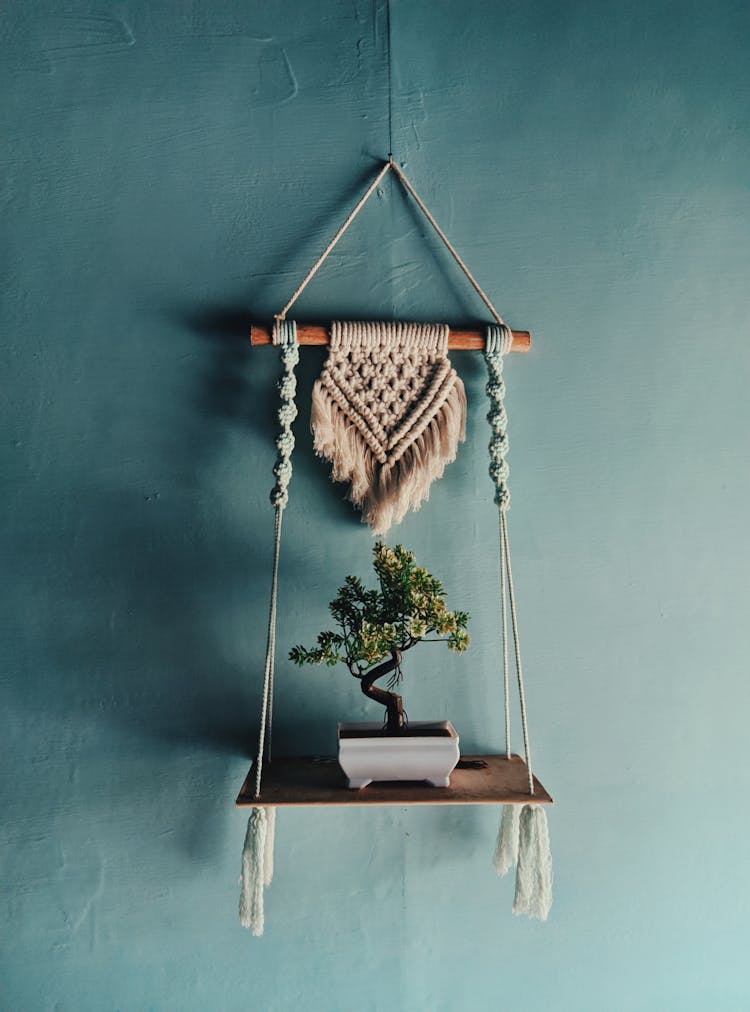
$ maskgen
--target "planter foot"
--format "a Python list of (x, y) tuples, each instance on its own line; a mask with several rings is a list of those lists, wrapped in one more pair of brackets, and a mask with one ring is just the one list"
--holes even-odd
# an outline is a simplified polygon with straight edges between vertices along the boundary
[(449, 776), (444, 778), (434, 779), (429, 779), (425, 781), (433, 787), (440, 787), (444, 788), (450, 786), (450, 780)]
[(359, 790), (364, 788), (372, 782), (371, 778), (348, 778), (347, 784), (349, 789), (355, 790)]

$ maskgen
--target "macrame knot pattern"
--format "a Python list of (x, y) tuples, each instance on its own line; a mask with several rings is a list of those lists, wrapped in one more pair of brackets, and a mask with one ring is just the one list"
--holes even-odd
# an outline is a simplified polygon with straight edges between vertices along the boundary
[(378, 322), (333, 322), (331, 329), (330, 353), (313, 391), (312, 424), (316, 453), (332, 462), (332, 480), (350, 483), (348, 497), (358, 507), (375, 534), (382, 535), (410, 509), (416, 509), (428, 498), (431, 482), (442, 476), (445, 466), (455, 458), (458, 442), (465, 439), (466, 400), (463, 385), (447, 358), (448, 325)]
[(295, 400), (296, 390), (296, 378), (294, 370), (299, 361), (299, 347), (297, 342), (296, 323), (292, 321), (277, 319), (274, 324), (272, 335), (273, 344), (281, 347), (281, 356), (284, 372), (277, 385), (280, 398), (278, 417), (280, 430), (276, 439), (277, 459), (273, 469), (276, 481), (270, 497), (275, 510), (283, 510), (288, 502), (288, 488), (292, 475), (292, 467), (291, 458), (295, 443), (292, 426), (298, 412)]
[(496, 489), (494, 501), (503, 513), (510, 509), (510, 495), (507, 483), (509, 475), (509, 466), (506, 458), (509, 446), (507, 432), (508, 420), (504, 405), (505, 387), (503, 376), (504, 357), (510, 350), (512, 343), (512, 331), (504, 325), (489, 325), (486, 330), (485, 357), (489, 377), (486, 390), (490, 404), (490, 409), (487, 418), (492, 431), (489, 447), (490, 462), (489, 473)]

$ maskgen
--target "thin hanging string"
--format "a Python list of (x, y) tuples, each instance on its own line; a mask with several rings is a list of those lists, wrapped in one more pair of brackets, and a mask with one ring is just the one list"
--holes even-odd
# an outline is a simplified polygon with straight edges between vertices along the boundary
[[(265, 744), (264, 752), (265, 760), (270, 764), (272, 759), (273, 719), (277, 614), (278, 576), (283, 510), (275, 509), (274, 536), (274, 549), (272, 573), (272, 585), (271, 596), (273, 615), (271, 619), (271, 608), (269, 608), (269, 635), (267, 641), (267, 654), (264, 672), (264, 694), (262, 706), (268, 716), (264, 724), (261, 718), (261, 737), (259, 749)], [(259, 794), (258, 772), (256, 768), (256, 786)], [(268, 690), (266, 695), (266, 669), (267, 671)]]
[(501, 531), (504, 547), (504, 551), (508, 582), (509, 597), (515, 656), (524, 747), (528, 775), (529, 793), (534, 795), (534, 784), (531, 763), (531, 754), (528, 731), (522, 666), (517, 616), (516, 602), (510, 555), (506, 510), (501, 512)]
[(283, 321), (289, 311), (352, 223), (367, 201), (391, 167), (391, 161), (385, 163), (373, 181), (369, 186), (314, 264), (282, 310), (275, 318), (279, 321)]
[(266, 734), (265, 751), (266, 760), (270, 764), (272, 760), (273, 715), (274, 689), (275, 663), (275, 654), (276, 638), (274, 629), (273, 643), (271, 649), (271, 663), (269, 684), (267, 732)]
[(499, 511), (499, 528), (502, 608), (503, 664), (505, 700), (506, 744), (507, 753), (510, 757), (509, 665), (508, 661), (506, 591), (510, 607), (524, 746), (530, 794), (534, 795), (534, 786), (528, 730), (515, 593), (511, 564), (506, 512), (510, 509), (510, 495), (508, 487), (509, 467), (506, 459), (508, 450), (507, 415), (504, 405), (505, 387), (503, 376), (503, 359), (512, 346), (512, 333), (506, 325), (497, 326), (489, 325), (486, 331), (485, 356), (489, 377), (486, 390), (491, 405), (487, 416), (492, 432), (489, 447), (490, 459), (489, 472), (496, 489), (494, 499)]
[(275, 652), (278, 576), (282, 519), (283, 510), (275, 509), (275, 530), (273, 568), (267, 637), (267, 647), (265, 663), (258, 750), (256, 766), (255, 797), (260, 798), (263, 762), (266, 740), (266, 730), (271, 721), (274, 658)]
[(388, 156), (389, 164), (393, 159), (393, 126), (392, 103), (392, 42), (391, 19), (391, 9), (390, 0), (386, 0), (387, 38), (387, 78), (388, 100), (388, 127), (389, 135)]
[[(270, 765), (272, 758), (273, 718), (274, 696), (275, 662), (276, 636), (276, 615), (274, 615), (274, 631), (271, 646), (270, 675), (269, 677), (268, 714), (266, 736), (265, 756)], [(281, 517), (279, 524), (281, 528)]]
[(505, 551), (505, 544), (502, 534), (502, 512), (499, 511), (500, 535), (499, 539), (500, 549), (501, 604), (503, 666), (504, 703), (505, 719), (506, 756), (509, 760), (512, 754), (511, 745), (510, 711), (509, 672), (509, 660), (507, 626), (507, 601)]
[(403, 172), (390, 156), (389, 161), (385, 163), (312, 267), (282, 310), (275, 318), (278, 322), (284, 321), (287, 313), (298, 299), (354, 220), (389, 170), (393, 170), (448, 250), (463, 273), (497, 322), (498, 328), (504, 328), (510, 334), (502, 318), (476, 280), (450, 241), (440, 227)]
[(272, 718), (277, 615), (278, 579), (283, 512), (288, 502), (289, 495), (288, 488), (292, 475), (292, 464), (291, 459), (295, 441), (292, 426), (297, 414), (295, 368), (300, 358), (295, 321), (277, 321), (273, 331), (273, 343), (281, 346), (281, 354), (284, 372), (278, 385), (280, 397), (280, 403), (278, 411), (279, 431), (276, 441), (277, 459), (273, 469), (276, 481), (270, 497), (274, 510), (274, 544), (271, 589), (257, 758), (256, 763), (255, 798), (260, 798), (264, 755), (271, 759)]
[(501, 328), (505, 326), (503, 319), (471, 273), (466, 265), (419, 196), (406, 176), (395, 162), (391, 162), (394, 171), (427, 219), (477, 293)]

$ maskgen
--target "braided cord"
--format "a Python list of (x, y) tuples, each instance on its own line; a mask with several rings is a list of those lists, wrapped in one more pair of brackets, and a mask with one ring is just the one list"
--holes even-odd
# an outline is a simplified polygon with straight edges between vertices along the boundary
[(295, 398), (296, 394), (296, 382), (295, 369), (299, 361), (299, 349), (296, 332), (296, 322), (283, 320), (275, 322), (273, 333), (273, 343), (281, 346), (281, 358), (284, 371), (278, 385), (280, 400), (278, 419), (280, 430), (276, 439), (277, 459), (273, 469), (276, 481), (270, 497), (275, 510), (283, 510), (288, 502), (288, 489), (292, 475), (292, 467), (291, 458), (295, 443), (292, 425), (298, 414)]
[(258, 748), (256, 766), (255, 797), (260, 798), (264, 754), (271, 761), (273, 701), (279, 562), (283, 512), (288, 502), (289, 494), (288, 490), (292, 475), (292, 454), (295, 442), (292, 426), (298, 412), (295, 399), (296, 391), (296, 378), (294, 370), (299, 361), (299, 352), (295, 321), (276, 320), (273, 331), (273, 343), (281, 347), (281, 358), (284, 371), (278, 385), (280, 400), (278, 412), (279, 432), (276, 439), (277, 457), (273, 470), (276, 480), (270, 497), (274, 510), (274, 550), (265, 665)]
[(511, 754), (510, 733), (509, 668), (506, 595), (510, 606), (510, 610), (525, 756), (528, 776), (529, 793), (534, 795), (534, 787), (528, 729), (515, 593), (511, 564), (507, 520), (507, 513), (510, 507), (510, 495), (508, 487), (509, 467), (506, 459), (509, 445), (507, 431), (508, 419), (504, 404), (505, 386), (503, 375), (504, 356), (509, 352), (512, 344), (512, 333), (506, 324), (487, 326), (485, 356), (488, 373), (486, 391), (491, 405), (487, 417), (491, 428), (489, 473), (495, 487), (494, 501), (498, 507), (501, 581), (501, 610), (506, 751), (509, 759)]

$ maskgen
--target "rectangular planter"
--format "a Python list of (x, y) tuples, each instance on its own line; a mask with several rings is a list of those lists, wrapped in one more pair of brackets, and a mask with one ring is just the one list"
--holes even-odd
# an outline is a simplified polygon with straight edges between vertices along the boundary
[(425, 781), (434, 787), (447, 787), (450, 783), (450, 775), (459, 760), (459, 737), (450, 721), (412, 722), (404, 733), (396, 736), (384, 734), (380, 723), (338, 723), (339, 761), (351, 789), (360, 789), (375, 781)]

